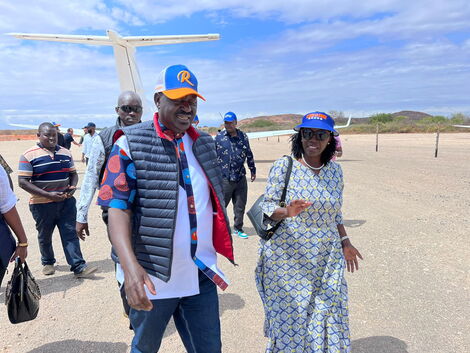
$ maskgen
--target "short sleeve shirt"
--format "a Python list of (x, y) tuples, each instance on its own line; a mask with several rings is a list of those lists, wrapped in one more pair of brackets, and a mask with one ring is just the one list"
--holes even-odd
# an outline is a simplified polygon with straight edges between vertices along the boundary
[[(39, 188), (49, 192), (63, 192), (68, 189), (70, 182), (70, 174), (76, 172), (72, 156), (69, 150), (56, 144), (54, 153), (38, 144), (23, 153), (20, 157), (18, 175), (19, 177), (29, 179), (33, 184)], [(37, 195), (31, 194), (30, 204), (48, 203), (53, 201), (47, 198)]]

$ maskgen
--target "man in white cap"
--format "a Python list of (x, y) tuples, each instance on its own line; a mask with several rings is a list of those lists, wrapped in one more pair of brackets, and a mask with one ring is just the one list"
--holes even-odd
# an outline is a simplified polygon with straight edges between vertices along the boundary
[(109, 233), (113, 248), (113, 259), (118, 262), (117, 269), (118, 281), (123, 282), (130, 309), (129, 318), (135, 334), (130, 352), (155, 352), (159, 350), (165, 329), (172, 315), (181, 338), (188, 352), (221, 353), (219, 308), (216, 286), (224, 290), (228, 284), (223, 274), (217, 266), (217, 252), (233, 262), (234, 258), (229, 223), (225, 212), (221, 173), (217, 164), (214, 141), (210, 135), (195, 129), (191, 125), (197, 111), (197, 98), (205, 99), (198, 93), (198, 83), (196, 77), (185, 65), (171, 65), (161, 72), (154, 99), (158, 111), (152, 120), (120, 130), (115, 135), (116, 140), (108, 161), (99, 195), (98, 204), (109, 208)]

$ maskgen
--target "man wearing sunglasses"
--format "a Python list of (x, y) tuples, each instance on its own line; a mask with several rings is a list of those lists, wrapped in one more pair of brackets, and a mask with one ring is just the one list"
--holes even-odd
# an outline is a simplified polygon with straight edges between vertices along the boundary
[[(141, 99), (138, 94), (132, 91), (125, 91), (120, 94), (115, 110), (118, 116), (115, 125), (102, 130), (92, 144), (87, 167), (84, 178), (82, 183), (79, 202), (77, 206), (76, 231), (78, 237), (83, 240), (90, 234), (88, 223), (88, 211), (96, 190), (98, 188), (104, 173), (106, 163), (113, 145), (113, 135), (119, 129), (136, 124), (141, 122), (142, 111), (143, 112)], [(124, 293), (121, 292), (122, 301), (125, 314), (128, 315), (129, 309)], [(107, 226), (108, 216), (107, 208), (102, 207), (102, 219)]]
[[(125, 91), (120, 94), (115, 110), (118, 116), (115, 125), (102, 130), (98, 136), (93, 142), (89, 156), (89, 160), (81, 187), (80, 198), (77, 207), (76, 229), (77, 235), (80, 239), (85, 240), (85, 235), (89, 235), (88, 218), (87, 218), (89, 207), (93, 199), (95, 192), (99, 185), (103, 176), (105, 165), (113, 144), (113, 136), (116, 131), (124, 127), (133, 125), (141, 122), (142, 112), (142, 104), (141, 99), (138, 94), (132, 91)], [(107, 225), (107, 209), (103, 209), (103, 220)]]

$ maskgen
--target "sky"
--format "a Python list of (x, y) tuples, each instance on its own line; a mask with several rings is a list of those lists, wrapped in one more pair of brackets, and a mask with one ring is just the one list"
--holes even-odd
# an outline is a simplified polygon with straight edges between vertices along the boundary
[[(208, 100), (199, 102), (198, 115), (202, 125), (216, 126), (221, 123), (220, 115), (232, 110), (241, 119), (255, 116), (292, 113), (305, 114), (311, 111), (340, 111), (356, 118), (376, 113), (415, 110), (435, 115), (470, 114), (470, 2), (466, 0), (364, 0), (360, 1), (344, 0), (249, 0), (158, 1), (144, 0), (79, 0), (57, 1), (53, 0), (13, 1), (0, 0), (0, 129), (11, 123), (39, 124), (44, 121), (58, 121), (64, 126), (82, 126), (91, 120), (101, 127), (113, 124), (119, 88), (112, 48), (52, 42), (19, 40), (4, 34), (13, 32), (28, 33), (106, 35), (106, 29), (113, 29), (123, 36), (219, 33), (222, 38), (218, 41), (147, 47), (138, 47), (136, 57), (147, 100), (153, 103), (153, 90), (159, 72), (169, 64), (185, 64), (197, 75), (200, 93)], [(144, 113), (144, 119), (152, 118), (154, 107)]]

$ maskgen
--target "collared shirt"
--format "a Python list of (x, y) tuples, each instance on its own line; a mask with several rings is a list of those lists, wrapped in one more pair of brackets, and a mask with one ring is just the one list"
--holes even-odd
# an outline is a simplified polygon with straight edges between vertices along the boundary
[(7, 173), (1, 165), (0, 167), (0, 214), (4, 214), (11, 210), (16, 204), (17, 199), (15, 195), (11, 189)]
[[(70, 174), (76, 172), (72, 156), (69, 150), (56, 144), (54, 152), (48, 150), (39, 143), (37, 145), (29, 149), (23, 153), (20, 158), (18, 176), (30, 180), (32, 184), (43, 190), (50, 192), (63, 192), (68, 189), (70, 181)], [(54, 201), (42, 196), (31, 194), (30, 204), (48, 203)]]
[[(165, 282), (151, 275), (149, 275), (158, 293), (154, 295), (147, 291), (148, 299), (158, 299), (182, 297), (199, 294), (198, 268), (191, 257), (191, 251), (190, 226), (187, 194), (185, 189), (179, 186), (178, 195), (178, 203), (173, 242), (173, 254), (170, 280)], [(192, 151), (193, 139), (186, 133), (183, 138), (193, 190), (197, 221), (197, 235), (198, 233), (196, 256), (226, 282), (224, 275), (217, 266), (217, 256), (213, 244), (213, 210), (208, 181), (202, 168), (197, 161)], [(106, 207), (124, 209), (132, 209), (136, 192), (135, 166), (130, 154), (127, 138), (124, 134), (117, 140), (109, 157), (98, 199), (98, 204)], [(117, 278), (120, 283), (123, 279), (121, 265), (117, 265)]]
[(70, 133), (66, 133), (64, 136), (64, 147), (68, 149), (72, 148), (71, 147), (72, 142), (74, 142), (74, 138), (73, 137)]
[(236, 182), (246, 175), (246, 171), (244, 166), (245, 160), (252, 174), (256, 174), (256, 170), (253, 156), (247, 135), (241, 131), (237, 129), (237, 136), (232, 137), (225, 129), (218, 133), (215, 139), (219, 165), (221, 166), (223, 178), (232, 181)]
[(89, 134), (89, 133), (84, 136), (83, 145), (83, 153), (86, 158), (89, 158), (89, 155), (91, 151), (91, 147), (94, 139), (96, 139), (97, 136), (98, 138), (98, 134), (96, 131), (93, 135)]
[(99, 186), (99, 179), (100, 173), (105, 161), (105, 149), (101, 138), (94, 138), (89, 155), (89, 159), (81, 187), (79, 200), (77, 206), (77, 214), (76, 221), (82, 223), (88, 223), (87, 217), (89, 208), (94, 196), (96, 190)]

